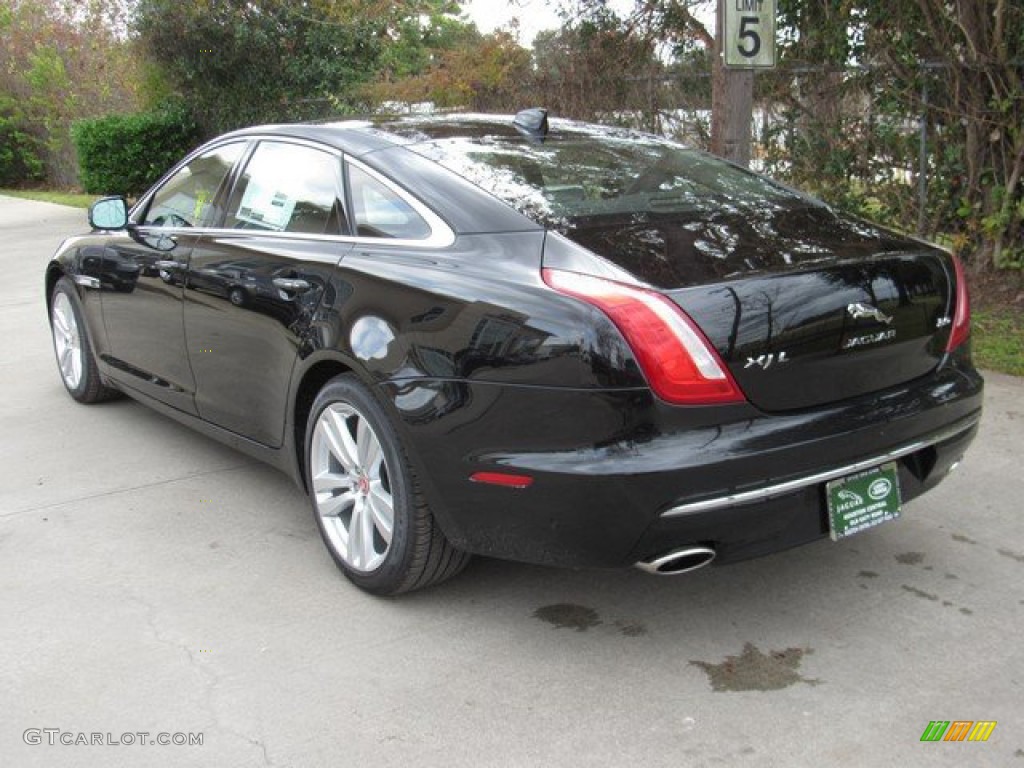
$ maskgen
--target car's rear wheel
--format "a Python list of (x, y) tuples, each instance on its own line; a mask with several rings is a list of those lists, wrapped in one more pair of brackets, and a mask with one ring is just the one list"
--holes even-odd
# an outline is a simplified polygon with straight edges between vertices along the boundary
[(50, 318), (53, 343), (61, 378), (69, 394), (77, 401), (83, 403), (96, 403), (118, 395), (118, 391), (105, 385), (100, 376), (77, 293), (69, 278), (63, 277), (57, 281), (52, 294)]
[(377, 595), (393, 595), (433, 585), (459, 573), (470, 558), (447, 541), (418, 489), (413, 471), (387, 414), (371, 392), (355, 376), (348, 374), (333, 378), (320, 392), (312, 407), (307, 428), (305, 468), (317, 525), (333, 559), (346, 576), (360, 588)]

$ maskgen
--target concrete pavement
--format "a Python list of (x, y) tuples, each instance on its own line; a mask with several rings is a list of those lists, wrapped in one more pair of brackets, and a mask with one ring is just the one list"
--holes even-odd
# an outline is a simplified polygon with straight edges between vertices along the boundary
[[(666, 580), (633, 572), (566, 571), (477, 559), (461, 577), (436, 589), (389, 601), (365, 596), (340, 577), (319, 541), (307, 501), (283, 476), (127, 400), (89, 407), (77, 405), (64, 392), (53, 358), (42, 295), (43, 268), (62, 237), (85, 229), (84, 211), (0, 197), (0, 393), (0, 608), (0, 764), (8, 766), (467, 766), (1024, 766), (1024, 520), (1023, 516), (1024, 380), (989, 373), (982, 433), (959, 471), (936, 491), (906, 506), (901, 520), (836, 544), (826, 541), (756, 561)], [(998, 723), (987, 743), (921, 743), (921, 734), (932, 720), (990, 720)], [(202, 734), (202, 745), (152, 745), (160, 734)], [(96, 734), (117, 744), (60, 744)]]

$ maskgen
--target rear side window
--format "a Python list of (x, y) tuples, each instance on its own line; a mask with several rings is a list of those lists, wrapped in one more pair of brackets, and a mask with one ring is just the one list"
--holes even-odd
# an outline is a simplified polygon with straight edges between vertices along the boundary
[(146, 226), (169, 227), (188, 227), (208, 225), (218, 216), (213, 204), (233, 165), (240, 159), (245, 143), (238, 142), (219, 147), (196, 157), (179, 170), (156, 191), (141, 223)]
[(312, 234), (339, 234), (341, 230), (341, 204), (338, 197), (340, 160), (336, 155), (307, 146), (280, 142), (263, 141), (256, 148), (233, 192), (224, 226), (229, 228)]
[(414, 240), (427, 239), (431, 234), (430, 226), (400, 195), (383, 183), (358, 167), (348, 165), (348, 176), (352, 207), (352, 214), (358, 236)]

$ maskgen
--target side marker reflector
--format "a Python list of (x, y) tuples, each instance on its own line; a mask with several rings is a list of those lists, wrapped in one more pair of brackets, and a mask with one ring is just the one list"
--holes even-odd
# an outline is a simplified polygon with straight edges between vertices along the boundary
[(534, 480), (531, 476), (519, 475), (496, 472), (477, 472), (469, 477), (471, 482), (481, 483), (517, 489), (524, 489), (532, 485)]

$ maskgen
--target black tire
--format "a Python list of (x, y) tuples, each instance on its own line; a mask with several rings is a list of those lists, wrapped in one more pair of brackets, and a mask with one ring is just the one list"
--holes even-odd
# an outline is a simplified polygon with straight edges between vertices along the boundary
[[(77, 291), (71, 280), (62, 276), (57, 282), (51, 295), (50, 314), (51, 336), (61, 378), (71, 397), (78, 402), (88, 404), (100, 402), (117, 397), (120, 393), (115, 389), (105, 384), (99, 373), (88, 328), (86, 323)], [(78, 364), (68, 365), (69, 359), (68, 355), (77, 356)]]
[[(471, 557), (454, 547), (444, 536), (419, 489), (414, 473), (391, 421), (373, 393), (352, 374), (336, 376), (323, 387), (313, 404), (307, 425), (304, 468), (317, 527), (335, 563), (350, 581), (369, 593), (384, 596), (401, 594), (436, 584), (459, 574)], [(378, 524), (378, 495), (390, 501), (392, 516), (389, 542), (383, 537), (387, 526)], [(342, 430), (346, 430), (352, 450), (337, 450)], [(369, 455), (368, 461), (348, 461), (338, 455), (353, 456)]]

